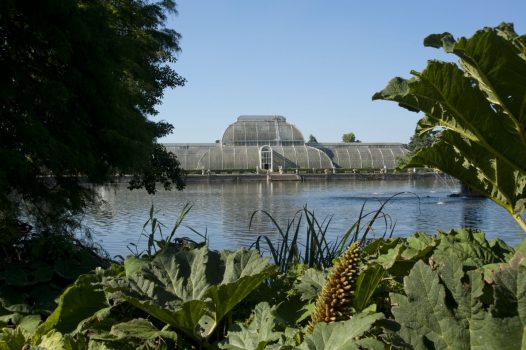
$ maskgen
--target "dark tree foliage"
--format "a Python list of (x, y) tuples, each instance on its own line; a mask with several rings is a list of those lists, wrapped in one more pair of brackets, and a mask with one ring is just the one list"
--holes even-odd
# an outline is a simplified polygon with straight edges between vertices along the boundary
[(155, 182), (160, 180), (167, 189), (174, 183), (178, 189), (183, 189), (182, 171), (176, 158), (157, 143), (157, 139), (173, 131), (170, 124), (152, 121), (147, 118), (156, 114), (155, 105), (161, 101), (164, 89), (184, 85), (185, 80), (167, 65), (176, 61), (176, 55), (179, 50), (179, 33), (164, 26), (167, 14), (175, 13), (174, 1), (106, 0), (3, 0), (0, 5), (0, 222), (16, 222), (21, 214), (39, 224), (44, 225), (66, 215), (78, 213), (93, 199), (93, 193), (84, 183), (102, 184), (109, 181), (113, 175), (134, 174), (133, 188), (144, 187), (150, 192), (155, 192)]
[(409, 144), (407, 145), (407, 149), (412, 153), (410, 154), (414, 154), (422, 149), (430, 147), (436, 140), (440, 133), (440, 130), (433, 130), (424, 134), (420, 134), (416, 133), (412, 136), (411, 136)]
[(421, 150), (427, 148), (431, 147), (436, 140), (440, 137), (441, 129), (436, 129), (423, 134), (416, 132), (411, 136), (409, 144), (407, 144), (407, 149), (410, 151), (403, 157), (398, 159), (397, 166), (401, 167), (405, 165), (409, 160), (412, 157)]
[(318, 143), (318, 142), (315, 136), (311, 134), (310, 133), (308, 141), (305, 143), (310, 144), (314, 144)]
[(144, 188), (151, 194), (156, 193), (156, 182), (160, 182), (166, 190), (170, 190), (173, 182), (178, 189), (182, 189), (185, 185), (183, 181), (183, 174), (178, 161), (173, 153), (167, 152), (163, 146), (159, 144), (155, 144), (151, 158), (147, 164), (143, 167), (138, 175), (134, 175), (129, 186), (130, 189), (137, 189)]
[(360, 143), (361, 141), (356, 139), (356, 137), (354, 133), (352, 132), (348, 132), (350, 133), (344, 133), (342, 136), (342, 142), (347, 143), (353, 143), (355, 142)]

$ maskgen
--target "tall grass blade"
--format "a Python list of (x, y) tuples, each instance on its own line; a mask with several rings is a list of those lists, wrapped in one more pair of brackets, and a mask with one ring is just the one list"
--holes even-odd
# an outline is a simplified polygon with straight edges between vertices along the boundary
[(189, 212), (192, 208), (192, 206), (188, 203), (186, 203), (179, 215), (169, 236), (166, 241), (171, 242), (176, 232), (181, 225), (184, 219)]
[[(357, 219), (341, 237), (333, 241), (328, 240), (329, 227), (333, 220), (333, 216), (327, 216), (321, 222), (312, 211), (308, 210), (307, 205), (295, 213), (292, 219), (288, 221), (286, 229), (282, 228), (271, 214), (263, 210), (253, 212), (249, 225), (249, 230), (251, 229), (255, 215), (261, 213), (266, 216), (277, 230), (279, 234), (280, 243), (276, 245), (265, 235), (260, 235), (252, 246), (263, 253), (262, 243), (266, 243), (276, 265), (285, 273), (293, 264), (301, 263), (310, 267), (323, 268), (330, 267), (334, 259), (342, 254), (352, 243), (357, 242), (362, 246), (366, 244), (369, 236), (374, 232), (373, 226), (379, 221), (383, 221), (384, 230), (381, 237), (392, 237), (395, 226), (390, 215), (384, 212), (386, 205), (400, 195), (407, 193), (414, 194), (410, 192), (399, 192), (380, 202), (380, 206), (375, 210), (365, 213), (367, 201), (362, 204)], [(305, 231), (303, 251), (299, 250), (303, 217), (305, 217)]]

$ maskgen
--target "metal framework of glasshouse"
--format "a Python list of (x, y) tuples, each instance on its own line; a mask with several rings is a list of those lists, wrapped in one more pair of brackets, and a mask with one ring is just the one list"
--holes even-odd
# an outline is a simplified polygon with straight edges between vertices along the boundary
[(216, 143), (196, 144), (165, 144), (166, 148), (177, 156), (183, 168), (187, 170), (216, 171), (241, 170), (265, 170), (272, 171), (296, 169), (357, 169), (393, 169), (396, 165), (397, 159), (404, 156), (408, 152), (404, 145), (396, 143), (326, 143), (306, 144), (302, 133), (282, 116), (240, 116), (237, 121), (227, 127), (220, 142)]

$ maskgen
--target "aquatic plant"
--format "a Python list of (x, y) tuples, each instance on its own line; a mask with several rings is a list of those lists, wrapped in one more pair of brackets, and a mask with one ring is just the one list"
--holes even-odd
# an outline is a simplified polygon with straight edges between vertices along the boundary
[[(374, 238), (382, 238), (391, 237), (394, 230), (394, 225), (390, 216), (384, 212), (385, 206), (391, 201), (405, 192), (401, 192), (393, 195), (381, 203), (378, 209), (365, 213), (366, 200), (363, 204), (356, 220), (342, 236), (332, 241), (328, 241), (327, 234), (332, 217), (325, 217), (321, 222), (316, 216), (314, 212), (309, 210), (306, 206), (296, 212), (292, 219), (288, 220), (286, 228), (281, 227), (277, 221), (269, 212), (262, 210), (253, 212), (249, 225), (250, 231), (255, 215), (260, 213), (269, 219), (279, 234), (279, 241), (275, 243), (266, 235), (260, 235), (252, 246), (262, 253), (267, 253), (263, 244), (265, 244), (275, 264), (279, 267), (280, 271), (286, 272), (292, 266), (296, 264), (303, 264), (307, 266), (322, 269), (332, 266), (333, 260), (340, 256), (354, 241), (364, 245), (377, 220), (383, 220), (383, 232)], [(300, 242), (302, 230), (303, 217), (306, 222), (304, 243)]]
[[(249, 225), (250, 231), (254, 217), (257, 213), (261, 213), (267, 217), (277, 230), (280, 238), (280, 240), (275, 245), (268, 236), (264, 235), (258, 236), (253, 245), (258, 251), (264, 253), (263, 241), (266, 244), (275, 264), (284, 272), (288, 271), (290, 267), (296, 264), (304, 264), (310, 267), (314, 267), (322, 268), (330, 266), (332, 261), (337, 255), (337, 245), (328, 241), (326, 237), (331, 218), (326, 218), (320, 223), (313, 212), (304, 207), (303, 209), (296, 212), (292, 219), (288, 221), (285, 230), (280, 226), (275, 218), (271, 214), (266, 211), (256, 211), (252, 214)], [(306, 234), (303, 252), (301, 251), (300, 238), (304, 217), (306, 222)]]
[[(156, 255), (159, 251), (168, 246), (173, 245), (180, 247), (180, 248), (199, 247), (207, 244), (208, 240), (206, 232), (203, 235), (193, 228), (188, 226), (184, 226), (204, 240), (203, 242), (198, 243), (187, 237), (177, 237), (175, 236), (183, 221), (190, 211), (192, 207), (188, 202), (183, 208), (179, 214), (169, 234), (165, 237), (162, 231), (169, 228), (159, 220), (155, 215), (159, 212), (154, 210), (154, 205), (152, 204), (149, 211), (149, 217), (143, 226), (142, 231), (136, 243), (129, 243), (127, 246), (128, 250), (136, 257), (147, 256), (145, 257), (151, 258)], [(146, 249), (139, 250), (139, 244), (142, 237), (146, 237)], [(118, 256), (122, 261), (125, 257)]]

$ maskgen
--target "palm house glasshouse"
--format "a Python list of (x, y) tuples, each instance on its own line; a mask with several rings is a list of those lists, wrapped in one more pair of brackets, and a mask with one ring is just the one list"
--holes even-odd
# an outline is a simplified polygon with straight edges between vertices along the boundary
[(237, 121), (228, 126), (219, 142), (202, 144), (165, 144), (166, 148), (175, 154), (185, 170), (190, 171), (255, 171), (326, 170), (362, 170), (393, 169), (398, 158), (408, 152), (401, 143), (306, 143), (302, 133), (297, 127), (287, 122), (283, 116), (239, 116)]

